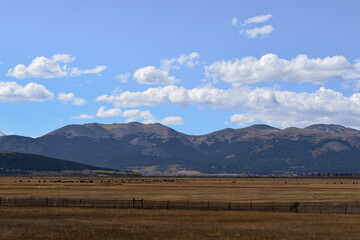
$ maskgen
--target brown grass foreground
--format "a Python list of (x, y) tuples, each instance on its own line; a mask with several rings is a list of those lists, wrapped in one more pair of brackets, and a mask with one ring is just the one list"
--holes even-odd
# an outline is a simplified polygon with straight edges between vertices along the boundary
[(126, 200), (134, 198), (139, 199), (168, 201), (221, 201), (260, 202), (360, 202), (360, 179), (338, 179), (325, 178), (315, 179), (293, 178), (173, 178), (162, 177), (156, 178), (113, 178), (41, 177), (0, 177), (0, 197), (38, 197), (61, 198), (106, 199), (122, 199)]
[(110, 240), (115, 239), (243, 239), (247, 240), (266, 239), (346, 239), (358, 239), (360, 235), (359, 223), (360, 225), (360, 215), (324, 214), (269, 213), (253, 212), (221, 211), (151, 210), (129, 209), (95, 209), (73, 208), (46, 208), (34, 207), (28, 208), (0, 207), (0, 239), (8, 240), (17, 239), (77, 239), (81, 240), (102, 239)]

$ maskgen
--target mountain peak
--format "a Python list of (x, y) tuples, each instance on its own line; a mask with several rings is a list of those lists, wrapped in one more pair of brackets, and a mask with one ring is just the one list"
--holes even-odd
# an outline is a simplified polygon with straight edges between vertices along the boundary
[(317, 130), (328, 133), (335, 134), (341, 134), (345, 132), (350, 130), (352, 131), (356, 131), (356, 130), (344, 127), (344, 126), (332, 124), (313, 124), (315, 125), (311, 125), (303, 129)]
[(256, 124), (252, 125), (248, 127), (243, 128), (245, 131), (245, 129), (248, 130), (255, 131), (270, 130), (278, 130), (280, 129), (264, 124)]

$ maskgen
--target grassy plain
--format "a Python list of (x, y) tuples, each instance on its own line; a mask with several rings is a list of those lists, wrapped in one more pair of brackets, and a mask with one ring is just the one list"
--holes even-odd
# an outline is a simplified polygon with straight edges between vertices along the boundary
[[(26, 207), (0, 207), (0, 238), (9, 240), (16, 239), (113, 239), (243, 239), (247, 240), (272, 239), (359, 239), (360, 231), (358, 227), (360, 223), (360, 215), (268, 212), (262, 212), (179, 210), (110, 209), (82, 208)], [(172, 178), (165, 177), (149, 178), (125, 178), (43, 177), (21, 177), (0, 177), (0, 197), (47, 197), (97, 199), (129, 199), (197, 201), (285, 202), (309, 202), (316, 201), (349, 202), (360, 201), (360, 179), (321, 178), (317, 179), (295, 178)]]
[(80, 240), (103, 239), (111, 240), (116, 239), (242, 239), (246, 240), (269, 239), (285, 239), (289, 240), (296, 239), (358, 239), (360, 235), (359, 222), (360, 224), (360, 215), (322, 214), (275, 213), (224, 211), (151, 210), (131, 209), (96, 209), (72, 208), (0, 207), (0, 238), (5, 240), (32, 239), (42, 240), (47, 239), (76, 239)]
[(299, 178), (174, 178), (161, 177), (155, 178), (112, 178), (56, 177), (0, 177), (0, 197), (44, 197), (106, 199), (138, 199), (155, 200), (204, 201), (279, 202), (293, 202), (297, 201), (302, 202), (349, 202), (360, 201), (360, 179), (355, 179), (346, 178), (342, 179), (326, 178), (313, 179)]

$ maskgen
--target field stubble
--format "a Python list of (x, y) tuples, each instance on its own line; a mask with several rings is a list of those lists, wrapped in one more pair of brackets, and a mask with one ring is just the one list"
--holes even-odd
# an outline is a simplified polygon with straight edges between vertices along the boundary
[(110, 240), (115, 239), (243, 239), (247, 240), (268, 239), (358, 239), (360, 232), (358, 225), (360, 221), (359, 215), (327, 214), (266, 213), (258, 212), (219, 211), (155, 210), (125, 209), (95, 209), (73, 208), (5, 207), (0, 207), (0, 239), (10, 240), (15, 239), (55, 239), (106, 239)]
[(125, 200), (134, 198), (138, 199), (170, 201), (228, 201), (251, 202), (360, 202), (360, 179), (336, 179), (326, 178), (314, 179), (292, 178), (165, 178), (83, 178), (69, 177), (65, 178), (49, 177), (0, 177), (0, 197), (34, 197), (69, 198), (98, 199), (121, 199)]

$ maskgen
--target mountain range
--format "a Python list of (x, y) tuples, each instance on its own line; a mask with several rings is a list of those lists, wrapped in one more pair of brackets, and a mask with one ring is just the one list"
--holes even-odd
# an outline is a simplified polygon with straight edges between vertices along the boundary
[(118, 124), (102, 124), (94, 123), (79, 125), (68, 125), (37, 138), (33, 138), (13, 135), (0, 137), (0, 151), (7, 152), (30, 153), (102, 167), (120, 169), (136, 170), (144, 174), (196, 174), (200, 173), (223, 174), (253, 174), (266, 175), (328, 173), (347, 173), (356, 174), (360, 173), (360, 131), (337, 125), (316, 124), (305, 128), (291, 128), (281, 129), (262, 124), (238, 129), (229, 128), (203, 135), (188, 135), (157, 123), (153, 124), (143, 124), (136, 122)]

